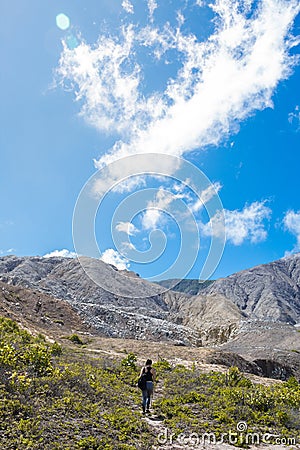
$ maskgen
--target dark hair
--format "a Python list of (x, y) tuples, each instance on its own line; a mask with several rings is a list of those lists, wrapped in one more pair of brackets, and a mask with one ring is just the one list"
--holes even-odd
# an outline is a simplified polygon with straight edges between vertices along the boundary
[(146, 366), (150, 365), (151, 367), (152, 363), (152, 360), (151, 359), (147, 359), (146, 364), (145, 362), (145, 366)]

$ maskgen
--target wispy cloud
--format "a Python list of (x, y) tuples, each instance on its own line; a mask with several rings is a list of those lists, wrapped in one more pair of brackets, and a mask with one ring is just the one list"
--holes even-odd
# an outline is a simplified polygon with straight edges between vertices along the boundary
[[(178, 212), (174, 206), (175, 201), (181, 200), (185, 203), (188, 212), (187, 217), (191, 218), (191, 215), (197, 215), (214, 196), (217, 195), (221, 188), (221, 184), (217, 182), (209, 186), (201, 192), (200, 197), (193, 198), (195, 196), (181, 185), (176, 183), (167, 190), (162, 186), (158, 189), (154, 200), (150, 200), (147, 204), (146, 209), (142, 216), (141, 224), (143, 229), (148, 230), (154, 229), (164, 224), (168, 219), (166, 213), (175, 217)], [(181, 216), (183, 219), (183, 213), (181, 212)]]
[[(211, 7), (215, 14), (215, 31), (206, 42), (200, 42), (193, 34), (184, 34), (180, 27), (173, 29), (168, 25), (159, 30), (151, 24), (141, 30), (131, 25), (123, 27), (121, 36), (101, 36), (95, 46), (83, 42), (75, 49), (71, 50), (65, 45), (60, 61), (58, 72), (62, 80), (75, 91), (77, 100), (82, 102), (81, 114), (98, 129), (117, 132), (127, 138), (119, 141), (97, 163), (98, 167), (130, 154), (156, 152), (181, 156), (197, 148), (203, 148), (209, 144), (216, 144), (235, 129), (236, 124), (257, 111), (272, 106), (272, 95), (279, 81), (285, 78), (290, 74), (294, 61), (288, 54), (290, 47), (294, 45), (293, 39), (289, 37), (289, 30), (296, 15), (299, 11), (299, 2), (295, 0), (264, 0), (256, 5), (256, 13), (251, 12), (252, 2), (240, 2), (236, 0), (217, 0)], [(164, 57), (170, 49), (177, 52), (182, 65), (174, 78), (170, 78), (164, 90), (146, 95), (141, 86), (142, 75), (142, 65), (136, 58), (140, 47), (148, 47), (154, 57)], [(152, 12), (156, 2), (149, 2)]]
[(1, 249), (0, 250), (0, 255), (5, 255), (12, 254), (15, 250), (14, 248), (10, 248), (5, 250)]
[(100, 259), (104, 262), (108, 264), (114, 265), (118, 270), (128, 270), (129, 268), (129, 261), (121, 255), (115, 250), (110, 248), (104, 251)]
[[(251, 243), (257, 243), (263, 241), (267, 238), (267, 232), (265, 228), (265, 222), (269, 220), (271, 216), (271, 209), (265, 205), (265, 201), (261, 202), (255, 202), (247, 206), (247, 205), (241, 210), (224, 210), (226, 239), (234, 245), (238, 246), (242, 244), (248, 239)], [(210, 221), (202, 226), (202, 230), (205, 235), (211, 236), (214, 229), (214, 237), (218, 237), (221, 233), (223, 229), (223, 225), (221, 213), (217, 213)]]
[(141, 67), (134, 58), (135, 53), (134, 49), (137, 37), (133, 26), (130, 25), (121, 29), (121, 36), (114, 37), (100, 36), (96, 46), (91, 46), (84, 42), (74, 49), (69, 49), (66, 42), (60, 60), (60, 64), (57, 72), (62, 84), (69, 90), (74, 90), (76, 101), (82, 102), (81, 115), (92, 125), (103, 132), (118, 133), (124, 136), (133, 135), (160, 116), (164, 105), (158, 96), (153, 95), (146, 99), (141, 93), (139, 89), (141, 78)]
[(148, 0), (148, 4), (149, 16), (150, 21), (153, 22), (153, 17), (155, 9), (157, 9), (158, 6), (156, 0)]
[(182, 193), (174, 193), (164, 189), (162, 186), (157, 192), (154, 200), (150, 200), (147, 204), (146, 211), (143, 213), (141, 222), (143, 229), (148, 230), (154, 229), (163, 224), (166, 220), (166, 213), (172, 213), (171, 205), (175, 200), (181, 199), (185, 197)]
[(292, 251), (288, 251), (287, 250), (286, 255), (290, 254), (294, 252), (299, 252), (300, 250), (300, 211), (294, 212), (296, 211), (290, 210), (285, 214), (283, 221), (283, 222), (285, 229), (291, 233), (296, 237), (296, 243)]
[(76, 252), (73, 252), (66, 249), (62, 249), (60, 250), (55, 250), (43, 256), (44, 258), (57, 257), (74, 258), (75, 258), (78, 256)]
[(300, 108), (298, 104), (293, 111), (288, 114), (288, 120), (292, 127), (298, 132), (300, 131)]
[(120, 222), (116, 225), (116, 229), (117, 231), (125, 233), (130, 236), (134, 236), (137, 232), (138, 234), (138, 230), (135, 226), (135, 225), (130, 222)]
[(200, 198), (191, 206), (191, 208), (193, 212), (197, 212), (201, 210), (221, 189), (222, 187), (220, 183), (216, 182), (201, 192)]
[(124, 10), (128, 13), (133, 14), (134, 12), (133, 4), (128, 0), (123, 0), (122, 2), (122, 6)]
[[(238, 125), (259, 110), (273, 106), (272, 97), (279, 82), (287, 78), (291, 73), (296, 60), (290, 53), (290, 49), (299, 42), (290, 35), (292, 24), (300, 8), (299, 0), (262, 0), (258, 2), (231, 0), (217, 0), (209, 6), (214, 12), (214, 30), (206, 41), (199, 41), (196, 36), (184, 30), (184, 16), (180, 16), (177, 27), (173, 28), (167, 23), (159, 27), (154, 24), (153, 15), (158, 5), (156, 0), (147, 0), (149, 15), (149, 24), (142, 28), (132, 24), (123, 25), (119, 33), (112, 35), (101, 35), (93, 46), (83, 41), (74, 49), (70, 49), (65, 43), (57, 72), (61, 84), (75, 93), (75, 98), (81, 105), (81, 114), (86, 121), (101, 131), (113, 134), (116, 139), (115, 144), (95, 162), (96, 167), (101, 168), (118, 159), (137, 154), (167, 154), (181, 157), (197, 149), (205, 149), (209, 145), (216, 145), (238, 130)], [(234, 245), (240, 245), (248, 240), (253, 244), (267, 239), (266, 224), (272, 214), (264, 202), (255, 202), (239, 210), (224, 210), (227, 240)], [(142, 55), (146, 50), (148, 58), (153, 57), (153, 64), (167, 64), (171, 53), (180, 67), (159, 90), (150, 92), (144, 88), (147, 76)], [(149, 203), (142, 217), (141, 225), (144, 230), (154, 229), (163, 222), (163, 210), (168, 210), (173, 201), (171, 196), (161, 192), (155, 200)], [(105, 174), (111, 179), (100, 178), (94, 186), (95, 193), (103, 194), (112, 180), (119, 180), (125, 167), (121, 164)], [(208, 236), (221, 237), (223, 232), (223, 218), (221, 213), (211, 218), (201, 229)], [(114, 249), (107, 249), (101, 259), (118, 267), (127, 268), (129, 263)], [(193, 213), (199, 213), (214, 192), (210, 188), (193, 204), (185, 197)], [(284, 218), (287, 229), (295, 234), (299, 245), (297, 228), (291, 216)], [(124, 182), (123, 189), (133, 188), (137, 181), (132, 178)], [(298, 106), (289, 116), (290, 123), (299, 119)], [(124, 223), (118, 230), (129, 234), (136, 232)], [(132, 3), (124, 0), (122, 6), (128, 12), (133, 12)], [(150, 156), (146, 169), (150, 169), (154, 157)], [(222, 185), (215, 182), (214, 190), (219, 191)], [(144, 177), (139, 175), (139, 184), (144, 182)], [(197, 1), (198, 6), (202, 6), (202, 1)]]

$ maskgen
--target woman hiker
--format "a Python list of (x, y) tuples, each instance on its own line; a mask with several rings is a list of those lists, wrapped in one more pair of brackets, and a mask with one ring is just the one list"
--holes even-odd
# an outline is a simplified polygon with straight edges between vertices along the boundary
[(145, 387), (146, 388), (142, 390), (142, 402), (143, 414), (151, 412), (149, 410), (151, 401), (151, 397), (153, 396), (154, 383), (156, 378), (156, 372), (154, 368), (152, 366), (152, 360), (148, 359), (145, 364), (145, 365), (141, 370), (140, 376), (142, 376), (142, 374), (146, 381)]

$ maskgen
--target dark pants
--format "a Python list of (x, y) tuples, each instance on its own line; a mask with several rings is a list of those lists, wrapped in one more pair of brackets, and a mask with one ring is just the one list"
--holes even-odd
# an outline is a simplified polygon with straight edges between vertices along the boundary
[(143, 401), (142, 399), (143, 411), (144, 411), (149, 409), (152, 395), (153, 395), (153, 382), (151, 381), (147, 381), (146, 384), (146, 389), (142, 391)]

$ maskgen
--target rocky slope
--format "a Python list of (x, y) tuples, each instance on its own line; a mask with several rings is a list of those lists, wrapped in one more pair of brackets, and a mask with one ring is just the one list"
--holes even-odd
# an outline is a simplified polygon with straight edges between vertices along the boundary
[(258, 320), (263, 320), (295, 324), (300, 322), (300, 254), (296, 254), (271, 263), (262, 265), (236, 273), (228, 277), (203, 283), (198, 280), (189, 279), (183, 280), (164, 280), (158, 283), (162, 286), (169, 287), (175, 291), (193, 295), (222, 295), (235, 304), (244, 315), (251, 319)]
[[(99, 334), (111, 337), (162, 340), (168, 340), (179, 345), (198, 345), (216, 344), (224, 342), (236, 332), (243, 314), (239, 312), (238, 308), (221, 295), (201, 296), (192, 297), (184, 294), (166, 290), (156, 284), (150, 283), (131, 273), (124, 274), (112, 266), (91, 258), (83, 258), (84, 266), (92, 276), (93, 280), (88, 276), (77, 259), (59, 258), (21, 257), (10, 256), (0, 258), (0, 281), (16, 286), (37, 290), (52, 297), (66, 301), (76, 310), (83, 320), (96, 330)], [(99, 283), (94, 283), (95, 278)]]
[(201, 295), (188, 297), (169, 291), (164, 296), (165, 300), (170, 308), (170, 316), (171, 320), (197, 331), (199, 336), (199, 345), (205, 346), (221, 344), (226, 342), (238, 332), (241, 321), (244, 317), (243, 313), (239, 310), (237, 306), (220, 294), (214, 294), (205, 296)]
[(253, 268), (216, 281), (194, 296), (179, 292), (166, 291), (156, 284), (149, 283), (133, 273), (124, 274), (112, 266), (91, 258), (84, 258), (85, 266), (101, 283), (101, 287), (89, 278), (77, 259), (6, 256), (0, 259), (0, 314), (16, 319), (26, 327), (56, 335), (78, 331), (94, 335), (126, 339), (136, 339), (159, 342), (163, 341), (178, 345), (215, 346), (222, 352), (227, 351), (239, 354), (264, 373), (283, 378), (292, 373), (300, 374), (300, 334), (294, 326), (285, 324), (300, 322), (299, 280), (300, 256), (296, 255), (270, 264)]
[[(220, 361), (227, 354), (238, 355), (259, 369), (264, 376), (277, 379), (285, 380), (294, 375), (300, 382), (300, 332), (299, 328), (291, 325), (278, 322), (268, 321), (259, 321), (248, 319), (243, 319), (238, 322), (224, 317), (225, 321), (224, 325), (218, 328), (214, 326), (211, 330), (206, 322), (203, 328), (202, 339), (202, 343), (206, 348), (212, 345), (215, 351), (218, 350), (221, 357), (219, 361), (216, 352), (213, 353), (213, 360), (215, 364), (222, 364)], [(252, 368), (252, 373), (255, 373)]]
[[(6, 284), (35, 290), (55, 298), (67, 301), (83, 320), (96, 330), (100, 334), (111, 337), (163, 340), (168, 340), (180, 344), (199, 344), (198, 333), (193, 329), (170, 320), (170, 309), (166, 302), (159, 286), (152, 284), (133, 275), (125, 276), (114, 267), (97, 260), (85, 258), (85, 265), (89, 265), (89, 270), (95, 272), (101, 279), (107, 290), (93, 282), (87, 275), (77, 259), (58, 258), (22, 257), (9, 256), (0, 258), (0, 280)], [(115, 294), (123, 287), (124, 296)]]
[(225, 278), (217, 280), (207, 288), (202, 291), (203, 295), (220, 294), (224, 296), (236, 305), (248, 318), (255, 319), (288, 323), (295, 324), (300, 322), (300, 254), (296, 254), (268, 264), (260, 265), (251, 269), (242, 271)]
[(193, 279), (182, 279), (184, 280), (176, 279), (166, 279), (168, 280), (163, 280), (156, 283), (163, 287), (169, 289), (176, 292), (180, 292), (191, 295), (196, 295), (200, 294), (203, 289), (211, 285), (215, 281), (211, 280), (204, 281)]
[(75, 333), (88, 334), (93, 334), (95, 331), (89, 324), (85, 322), (71, 306), (68, 302), (54, 298), (48, 295), (33, 289), (27, 289), (17, 286), (10, 285), (0, 282), (0, 315), (16, 321), (23, 327), (36, 334), (41, 333), (45, 334), (51, 338), (55, 338)]

